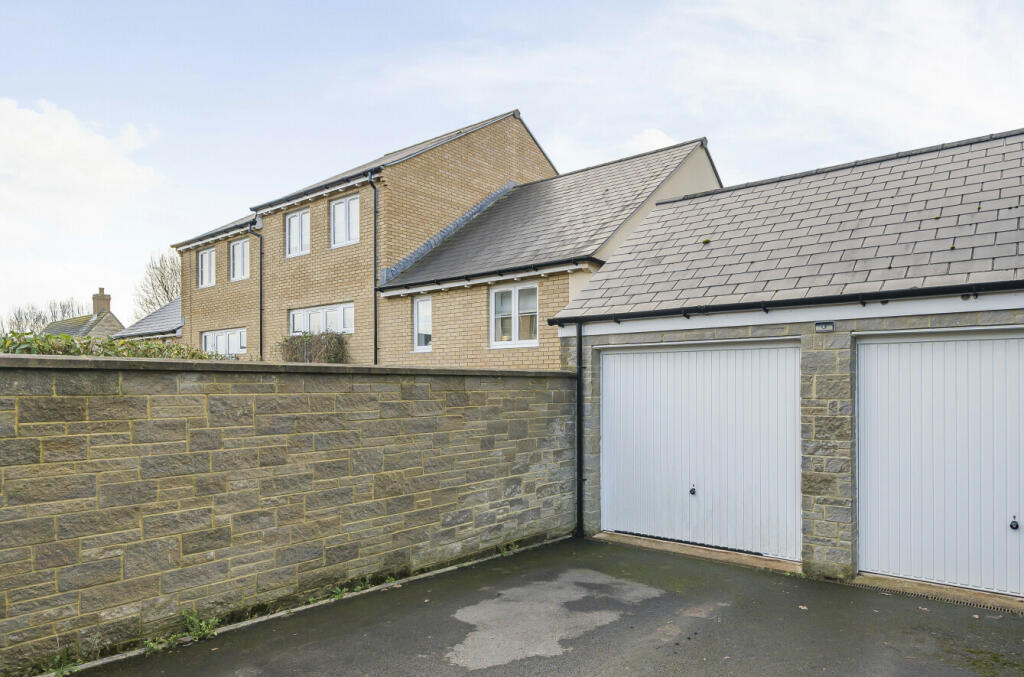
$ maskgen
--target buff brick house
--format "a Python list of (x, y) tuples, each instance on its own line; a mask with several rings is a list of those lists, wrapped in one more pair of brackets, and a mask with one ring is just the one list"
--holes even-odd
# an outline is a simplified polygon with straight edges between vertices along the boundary
[(382, 333), (375, 282), (377, 272), (396, 265), (453, 221), (510, 182), (525, 184), (557, 175), (556, 170), (518, 114), (512, 111), (381, 156), (327, 179), (251, 208), (251, 214), (174, 245), (182, 261), (181, 341), (209, 350), (251, 359), (278, 359), (280, 341), (290, 334), (330, 330), (348, 333), (351, 361), (364, 364), (378, 363)]
[(590, 277), (660, 200), (721, 187), (704, 138), (684, 143), (522, 185), (507, 184), (444, 229), (396, 265), (381, 269), (381, 362), (385, 364), (454, 365), (495, 368), (560, 368), (560, 344), (557, 330), (545, 323), (579, 294)]

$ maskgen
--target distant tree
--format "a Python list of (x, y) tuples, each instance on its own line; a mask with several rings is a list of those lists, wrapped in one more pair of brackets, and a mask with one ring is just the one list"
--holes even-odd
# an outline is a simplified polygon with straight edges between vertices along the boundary
[(5, 318), (0, 318), (0, 333), (13, 332), (39, 332), (50, 322), (89, 314), (89, 309), (85, 304), (71, 297), (64, 299), (51, 299), (42, 308), (31, 303), (14, 307)]
[(136, 310), (136, 317), (140, 318), (153, 312), (180, 296), (181, 292), (181, 273), (180, 258), (175, 252), (169, 251), (161, 254), (154, 254), (147, 263), (142, 280), (137, 287), (135, 296)]

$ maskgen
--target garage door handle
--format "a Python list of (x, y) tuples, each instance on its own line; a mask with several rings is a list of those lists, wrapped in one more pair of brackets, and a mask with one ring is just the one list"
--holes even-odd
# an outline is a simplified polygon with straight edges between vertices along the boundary
[(691, 487), (689, 491), (689, 493), (691, 496), (696, 494), (696, 490), (695, 487)]
[(1017, 530), (1019, 527), (1018, 521), (1014, 518), (1010, 523), (1009, 527), (1013, 530)]

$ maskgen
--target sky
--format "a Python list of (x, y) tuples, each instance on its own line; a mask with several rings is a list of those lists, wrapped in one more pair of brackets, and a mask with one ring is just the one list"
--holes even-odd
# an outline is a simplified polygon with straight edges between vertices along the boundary
[(172, 244), (245, 215), (250, 207), (422, 139), (516, 108), (561, 172), (703, 136), (726, 185), (1001, 131), (1024, 127), (1024, 3), (1014, 0), (972, 3), (961, 0), (635, 2), (262, 2), (65, 2), (0, 0), (0, 316), (17, 304), (73, 296), (86, 302), (99, 285), (112, 295), (114, 313), (126, 324), (136, 318), (133, 296), (147, 258)]

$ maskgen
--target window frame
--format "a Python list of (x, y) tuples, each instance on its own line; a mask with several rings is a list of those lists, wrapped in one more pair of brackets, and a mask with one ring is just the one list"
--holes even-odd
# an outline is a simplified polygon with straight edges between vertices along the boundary
[[(427, 295), (412, 298), (413, 332), (413, 352), (432, 352), (433, 331), (432, 330), (432, 297)], [(431, 319), (430, 335), (431, 337), (430, 342), (421, 346), (418, 341), (419, 337), (419, 324), (420, 320), (418, 312), (418, 308), (421, 303), (425, 303), (430, 307)]]
[[(351, 237), (352, 228), (352, 224), (349, 220), (350, 212), (350, 205), (354, 202), (359, 206), (359, 195), (355, 194), (333, 200), (329, 203), (330, 225), (330, 248), (337, 248), (347, 246), (358, 243), (360, 234), (359, 221), (358, 214), (355, 222), (355, 238)], [(344, 205), (345, 223), (343, 227), (345, 239), (337, 240), (337, 225), (335, 217), (337, 205)]]
[[(229, 280), (233, 282), (249, 279), (250, 275), (250, 247), (248, 238), (244, 238), (228, 242), (229, 264)], [(235, 275), (235, 271), (236, 255), (235, 248), (244, 246), (244, 274)]]
[[(539, 286), (537, 282), (528, 282), (519, 284), (492, 286), (489, 290), (489, 297), (488, 332), (490, 348), (495, 349), (518, 348), (530, 348), (539, 346), (540, 322), (539, 304), (540, 306)], [(536, 289), (537, 307), (535, 313), (537, 317), (537, 339), (519, 340), (519, 292), (524, 289)], [(495, 335), (495, 295), (505, 291), (512, 291), (512, 341), (497, 341)]]
[[(354, 302), (344, 302), (335, 304), (289, 309), (288, 314), (288, 325), (289, 335), (300, 335), (308, 332), (309, 324), (309, 316), (316, 311), (321, 314), (320, 320), (322, 329), (315, 333), (323, 333), (327, 326), (327, 311), (336, 310), (339, 314), (339, 333), (354, 334)], [(345, 323), (345, 310), (351, 310), (352, 318), (352, 325), (346, 329)], [(302, 326), (296, 330), (295, 319), (296, 315), (302, 318)]]
[[(285, 244), (285, 258), (293, 258), (309, 254), (311, 250), (311, 215), (310, 210), (307, 206), (306, 208), (300, 209), (284, 214)], [(289, 225), (289, 220), (293, 217), (299, 216), (299, 244), (301, 249), (302, 239), (302, 231), (303, 227), (302, 218), (303, 213), (307, 216), (308, 226), (306, 248), (295, 252), (291, 252), (291, 235)]]
[[(209, 288), (215, 286), (216, 282), (216, 247), (210, 247), (197, 251), (197, 288)], [(210, 259), (209, 269), (210, 275), (210, 279), (204, 283), (204, 278), (203, 274), (204, 268), (203, 260), (205, 255), (209, 255)]]
[[(236, 327), (236, 328), (213, 330), (201, 332), (200, 337), (200, 342), (202, 350), (206, 352), (211, 352), (229, 357), (247, 354), (247, 329), (244, 327)], [(231, 335), (238, 333), (240, 350), (236, 352), (230, 352), (230, 341)], [(216, 350), (216, 342), (219, 336), (224, 336), (224, 341), (229, 351), (222, 353)], [(207, 344), (208, 339), (214, 340), (214, 350), (209, 350)]]

